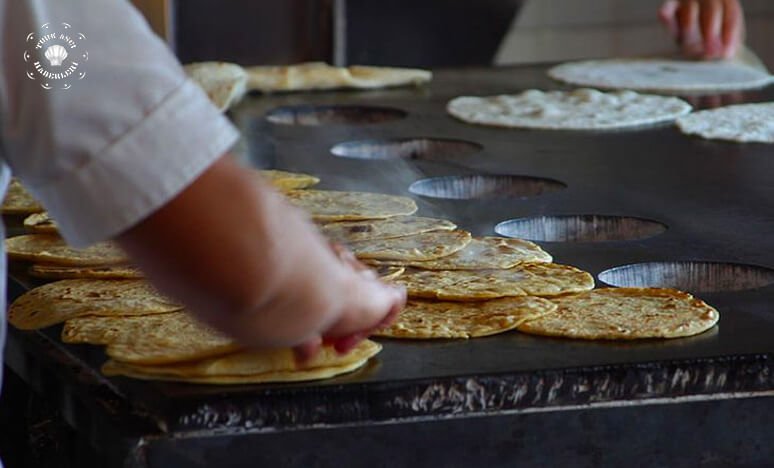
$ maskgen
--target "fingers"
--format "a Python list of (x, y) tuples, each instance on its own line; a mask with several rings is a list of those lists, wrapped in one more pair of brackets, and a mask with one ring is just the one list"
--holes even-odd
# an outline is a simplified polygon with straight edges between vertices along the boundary
[(739, 0), (669, 0), (663, 4), (659, 12), (660, 19), (667, 27), (671, 35), (676, 38), (681, 47), (684, 54), (691, 57), (707, 59), (731, 58), (738, 50), (744, 39), (744, 16)]
[(326, 337), (341, 337), (372, 330), (384, 322), (396, 308), (401, 309), (405, 303), (406, 295), (405, 288), (389, 285), (377, 280), (371, 280), (360, 277), (347, 288), (349, 292), (344, 313), (340, 321), (326, 332)]
[(332, 345), (337, 352), (341, 354), (345, 354), (353, 350), (359, 344), (374, 332), (386, 328), (394, 322), (400, 312), (406, 303), (402, 302), (395, 305), (380, 323), (375, 326), (370, 330), (354, 334), (341, 338), (325, 338), (322, 342), (326, 345)]
[(374, 279), (378, 278), (378, 274), (372, 269), (358, 260), (356, 256), (351, 251), (341, 244), (333, 241), (329, 241), (329, 244), (337, 257), (346, 265), (365, 277), (370, 279)]
[(308, 362), (318, 354), (322, 345), (322, 340), (320, 337), (316, 337), (300, 345), (295, 346), (293, 349), (295, 357), (297, 363), (302, 364)]
[(722, 22), (721, 40), (722, 46), (720, 55), (725, 58), (729, 58), (735, 55), (744, 40), (744, 25), (745, 27), (743, 11), (738, 0), (723, 0), (724, 12)]
[(668, 30), (670, 35), (676, 40), (678, 39), (679, 30), (677, 22), (676, 13), (680, 3), (678, 0), (668, 0), (664, 2), (659, 10), (658, 15), (660, 20)]
[(703, 50), (702, 39), (699, 24), (699, 4), (697, 0), (692, 0), (688, 1), (683, 1), (676, 12), (677, 22), (679, 30), (678, 39), (684, 54), (694, 57), (699, 57)]
[(702, 58), (709, 59), (716, 59), (721, 57), (723, 52), (723, 45), (721, 37), (721, 30), (724, 19), (724, 9), (723, 0), (705, 0), (701, 5), (699, 17), (703, 49), (701, 53)]

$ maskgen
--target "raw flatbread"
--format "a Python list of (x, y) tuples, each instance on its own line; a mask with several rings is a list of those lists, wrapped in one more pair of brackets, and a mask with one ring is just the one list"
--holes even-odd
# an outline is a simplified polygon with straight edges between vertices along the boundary
[(432, 73), (425, 70), (397, 68), (356, 66), (347, 68), (331, 66), (323, 62), (311, 62), (287, 66), (257, 66), (247, 68), (248, 82), (247, 86), (250, 91), (272, 92), (287, 91), (324, 90), (345, 88), (368, 89), (421, 84), (431, 81)]
[(559, 65), (550, 69), (548, 73), (551, 78), (574, 85), (610, 89), (624, 89), (662, 93), (691, 93), (729, 91), (758, 88), (771, 84), (772, 78), (766, 71), (742, 64), (728, 61), (694, 61), (659, 59), (609, 59), (573, 62)]
[(58, 234), (59, 232), (57, 223), (53, 220), (47, 212), (41, 212), (39, 213), (34, 213), (25, 218), (23, 222), (24, 227), (29, 231), (33, 233), (50, 234)]
[(547, 263), (553, 260), (551, 256), (537, 245), (531, 242), (519, 239), (495, 237), (473, 237), (465, 248), (449, 256), (429, 261), (412, 261), (408, 262), (396, 261), (368, 260), (367, 263), (374, 265), (401, 265), (430, 270), (469, 270), (492, 269), (508, 269), (523, 263), (536, 263), (543, 262)]
[(269, 183), (277, 189), (283, 191), (302, 189), (314, 186), (320, 182), (320, 179), (312, 175), (301, 173), (297, 173), (275, 170), (261, 170), (260, 172), (262, 176), (266, 178)]
[(320, 230), (331, 240), (345, 244), (361, 241), (367, 241), (379, 239), (389, 239), (419, 234), (434, 231), (447, 231), (456, 229), (456, 225), (450, 221), (439, 219), (410, 216), (400, 216), (391, 218), (378, 220), (348, 221), (331, 223), (320, 226)]
[(526, 321), (534, 319), (554, 311), (556, 307), (551, 301), (541, 298), (529, 296), (523, 296), (482, 302), (436, 302), (417, 300), (410, 300), (392, 325), (387, 329), (377, 332), (376, 336), (419, 339), (442, 338), (470, 338), (488, 336), (505, 332), (514, 329)]
[(28, 270), (29, 275), (36, 278), (57, 280), (62, 279), (141, 279), (145, 277), (142, 271), (135, 267), (127, 265), (110, 265), (106, 266), (74, 267), (36, 264), (31, 266)]
[(140, 280), (96, 280), (75, 279), (53, 282), (28, 291), (15, 300), (8, 309), (8, 322), (20, 329), (26, 330), (43, 328), (60, 323), (71, 318), (90, 315), (111, 316), (147, 315), (171, 312), (182, 310), (181, 306), (164, 297), (147, 282)]
[(223, 62), (202, 62), (185, 65), (184, 69), (190, 78), (200, 86), (219, 110), (224, 111), (236, 104), (246, 94), (247, 74), (243, 68), (236, 64)]
[(566, 130), (606, 130), (654, 124), (670, 121), (691, 111), (691, 105), (679, 98), (640, 94), (630, 91), (610, 92), (606, 93), (592, 89), (579, 89), (572, 91), (551, 91), (529, 90), (516, 95), (505, 95), (486, 97), (458, 97), (448, 103), (447, 110), (452, 116), (469, 123), (503, 127)]
[(111, 360), (103, 366), (102, 371), (107, 375), (120, 375), (149, 380), (166, 380), (196, 383), (219, 384), (235, 384), (302, 381), (326, 379), (355, 370), (363, 365), (381, 350), (382, 345), (366, 339), (347, 355), (340, 356), (332, 348), (326, 347), (312, 360), (300, 366), (296, 362), (292, 351), (287, 349), (275, 351), (242, 351), (232, 354), (191, 363), (153, 366), (134, 365)]
[(509, 269), (472, 270), (408, 270), (393, 282), (406, 286), (409, 297), (456, 301), (479, 301), (504, 297), (527, 296), (552, 296), (589, 290), (594, 287), (593, 277), (588, 273), (570, 266), (547, 263), (528, 263)]
[(5, 197), (2, 203), (2, 214), (7, 215), (25, 215), (40, 212), (44, 210), (43, 206), (32, 196), (19, 180), (15, 178), (11, 178)]
[(296, 206), (307, 211), (315, 221), (329, 221), (377, 219), (411, 215), (417, 211), (417, 204), (411, 198), (374, 193), (319, 190), (295, 190), (287, 193), (290, 202)]
[(142, 316), (97, 316), (72, 318), (66, 322), (62, 332), (62, 341), (66, 343), (87, 343), (107, 346), (106, 352), (114, 360), (133, 364), (154, 365), (187, 362), (231, 353), (242, 348), (234, 340), (202, 324), (184, 311)]
[(379, 278), (383, 281), (388, 281), (393, 280), (398, 277), (402, 275), (405, 271), (405, 267), (383, 266), (376, 266), (375, 269)]
[(461, 230), (452, 231), (438, 231), (388, 239), (381, 239), (349, 243), (349, 247), (356, 256), (361, 259), (381, 259), (407, 261), (423, 261), (436, 259), (450, 255), (464, 248), (471, 240), (471, 233)]
[(60, 237), (56, 235), (40, 234), (29, 234), (9, 238), (5, 240), (5, 246), (10, 260), (72, 266), (100, 266), (116, 264), (125, 264), (129, 260), (126, 254), (116, 245), (110, 242), (98, 243), (83, 249), (78, 249), (71, 247)]
[(774, 143), (774, 103), (760, 103), (729, 106), (711, 110), (700, 111), (677, 119), (677, 125), (684, 134), (697, 135), (703, 138), (743, 142)]
[(594, 339), (627, 340), (649, 338), (675, 338), (699, 334), (713, 327), (719, 319), (719, 314), (715, 309), (689, 294), (669, 289), (617, 288), (590, 291), (551, 299), (559, 307), (555, 312), (519, 326), (519, 331), (537, 335), (558, 336), (581, 339)]

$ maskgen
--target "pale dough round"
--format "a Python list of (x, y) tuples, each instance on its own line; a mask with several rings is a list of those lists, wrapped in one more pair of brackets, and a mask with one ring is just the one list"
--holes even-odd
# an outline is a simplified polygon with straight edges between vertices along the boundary
[(678, 93), (692, 93), (730, 91), (758, 88), (772, 83), (772, 77), (766, 72), (740, 63), (717, 61), (690, 61), (659, 59), (610, 59), (573, 62), (562, 64), (552, 68), (547, 72), (551, 78), (574, 85), (610, 89), (625, 89), (639, 91)]
[(573, 91), (552, 91), (528, 90), (516, 95), (505, 95), (486, 97), (458, 97), (448, 103), (447, 110), (452, 116), (469, 123), (506, 127), (563, 130), (606, 130), (654, 124), (670, 121), (691, 111), (691, 106), (679, 98), (639, 94), (632, 91), (611, 92), (607, 93), (592, 89), (578, 89)]
[(760, 104), (751, 104), (737, 105), (697, 112), (680, 118), (676, 122), (681, 131), (686, 134), (699, 136), (708, 139), (715, 139), (744, 142), (774, 143), (774, 103), (764, 103)]

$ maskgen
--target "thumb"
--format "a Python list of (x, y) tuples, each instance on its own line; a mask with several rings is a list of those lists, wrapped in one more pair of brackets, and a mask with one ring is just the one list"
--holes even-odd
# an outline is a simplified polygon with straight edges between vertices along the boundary
[(365, 277), (361, 275), (353, 275), (352, 282), (347, 289), (347, 293), (340, 318), (333, 326), (324, 333), (324, 338), (338, 338), (371, 330), (383, 323), (396, 310), (402, 309), (405, 303), (406, 297), (405, 288), (384, 283), (378, 280)]

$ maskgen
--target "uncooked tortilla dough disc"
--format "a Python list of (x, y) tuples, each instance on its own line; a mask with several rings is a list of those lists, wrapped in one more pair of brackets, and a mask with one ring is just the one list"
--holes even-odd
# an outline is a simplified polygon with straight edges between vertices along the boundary
[(516, 95), (505, 95), (485, 97), (458, 97), (448, 103), (447, 110), (452, 116), (469, 123), (505, 127), (562, 130), (607, 130), (654, 124), (670, 121), (691, 111), (691, 106), (679, 98), (640, 94), (632, 91), (610, 92), (606, 93), (592, 89), (578, 89), (573, 91), (552, 91), (528, 90)]
[(590, 291), (551, 299), (558, 307), (556, 311), (520, 325), (518, 329), (523, 332), (537, 335), (558, 336), (580, 339), (626, 340), (652, 338), (673, 338), (691, 336), (701, 333), (713, 327), (719, 319), (719, 312), (704, 302), (686, 293), (670, 289), (648, 288), (610, 288)]
[(772, 77), (765, 71), (735, 62), (713, 61), (689, 61), (662, 59), (610, 59), (573, 62), (559, 65), (550, 69), (548, 73), (551, 78), (574, 85), (610, 89), (625, 89), (639, 91), (676, 93), (692, 93), (730, 91), (758, 88), (772, 83)]
[(759, 104), (751, 104), (737, 105), (697, 112), (677, 119), (677, 125), (684, 134), (695, 135), (708, 139), (716, 139), (740, 142), (774, 143), (774, 103), (763, 103)]

